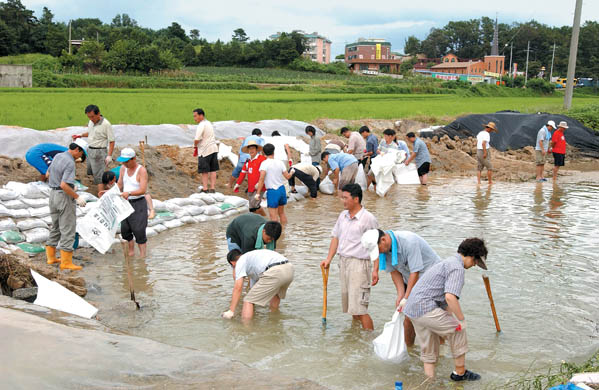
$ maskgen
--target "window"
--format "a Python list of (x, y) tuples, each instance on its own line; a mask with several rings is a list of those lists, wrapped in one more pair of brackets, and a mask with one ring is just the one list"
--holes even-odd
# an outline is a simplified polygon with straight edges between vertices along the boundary
[(360, 70), (368, 70), (368, 65), (366, 64), (360, 64)]
[(361, 53), (359, 56), (359, 59), (363, 59), (363, 55)]
[(444, 61), (445, 62), (449, 62), (449, 58), (445, 58)]
[(451, 58), (451, 61), (452, 63), (455, 62), (455, 58)]
[(496, 60), (496, 64), (495, 73), (498, 73), (498, 60)]
[(372, 60), (373, 59), (376, 57), (373, 55), (370, 56)]

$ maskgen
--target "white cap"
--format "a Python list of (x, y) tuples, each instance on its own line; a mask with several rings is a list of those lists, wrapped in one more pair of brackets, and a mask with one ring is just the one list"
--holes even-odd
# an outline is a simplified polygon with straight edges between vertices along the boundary
[(562, 128), (567, 129), (569, 128), (566, 121), (560, 121), (559, 126), (558, 124), (558, 128)]
[(124, 162), (128, 161), (136, 156), (136, 155), (135, 151), (131, 148), (125, 148), (121, 150), (120, 158), (119, 156), (116, 161), (120, 162)]
[(369, 255), (371, 261), (376, 261), (379, 257), (379, 250), (378, 245), (379, 233), (377, 229), (370, 229), (363, 234), (361, 239), (361, 243), (364, 248), (368, 251)]
[(547, 125), (553, 127), (551, 128), (556, 129), (556, 126), (554, 121), (553, 120), (549, 120), (547, 123)]
[(86, 156), (87, 156), (88, 142), (82, 139), (83, 138), (78, 138), (72, 143), (74, 143), (81, 148), (82, 148)]

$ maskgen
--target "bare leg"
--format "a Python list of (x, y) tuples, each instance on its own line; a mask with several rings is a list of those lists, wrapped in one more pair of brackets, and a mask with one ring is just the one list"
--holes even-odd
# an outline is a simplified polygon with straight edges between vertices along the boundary
[(97, 185), (98, 193), (98, 197), (100, 197), (100, 192), (101, 194), (104, 190), (104, 184), (101, 183)]
[(148, 193), (146, 193), (145, 198), (148, 206), (149, 214), (148, 218), (152, 220), (155, 216), (155, 211), (153, 206), (153, 202), (150, 194)]
[(229, 179), (228, 187), (232, 188), (233, 187), (235, 182), (236, 182), (237, 178), (233, 177), (235, 176), (230, 176), (230, 181)]
[(536, 180), (540, 180), (542, 177), (542, 166), (540, 165), (536, 165)]
[(143, 243), (145, 244), (138, 244), (138, 245), (140, 252), (140, 257), (143, 258), (141, 259), (146, 258), (147, 250), (147, 243)]
[(463, 354), (454, 359), (454, 361), (456, 374), (461, 375), (463, 375), (465, 372), (465, 354)]
[(553, 181), (556, 181), (557, 179), (559, 167), (558, 166), (554, 166), (553, 171)]
[(371, 331), (374, 329), (373, 322), (369, 314), (364, 314), (366, 315), (355, 315), (354, 314), (353, 319), (358, 320), (361, 322), (363, 330), (367, 330)]
[(412, 323), (408, 317), (406, 317), (404, 321), (404, 339), (406, 343), (407, 346), (410, 347), (414, 345), (415, 337), (415, 331)]
[(210, 175), (210, 189), (214, 190), (215, 189), (216, 179), (216, 172), (210, 172), (209, 177)]
[(487, 170), (488, 182), (488, 184), (492, 184), (492, 170)]
[(254, 306), (252, 303), (244, 301), (243, 304), (241, 318), (242, 316), (242, 320), (247, 320), (245, 321), (252, 319), (254, 314)]
[(424, 371), (427, 377), (432, 378), (434, 378), (435, 374), (435, 364), (433, 363), (424, 363)]
[(134, 251), (134, 247), (135, 243), (132, 239), (131, 241), (128, 241), (128, 247), (129, 257), (133, 257), (135, 252)]
[(427, 174), (423, 174), (425, 175), (420, 176), (420, 179), (419, 177), (421, 184), (422, 185), (427, 185)]
[(273, 221), (278, 221), (278, 212), (277, 214), (278, 209), (276, 208), (270, 208), (270, 207), (268, 208), (269, 216), (270, 220)]
[(544, 179), (544, 165), (540, 165), (539, 168), (539, 172), (541, 180), (542, 179)]
[(477, 183), (480, 184), (481, 182), (481, 173), (480, 169), (477, 173)]
[(280, 297), (277, 295), (276, 295), (271, 299), (270, 304), (270, 309), (272, 313), (272, 311), (276, 311), (279, 309), (280, 301)]
[(278, 208), (278, 212), (279, 220), (281, 224), (286, 224), (287, 222), (287, 218), (285, 212), (284, 206), (279, 206)]
[(203, 173), (201, 174), (202, 178), (202, 181), (203, 191), (208, 191), (209, 187), (208, 186), (208, 178), (209, 174), (207, 173)]
[(255, 213), (263, 216), (266, 217), (266, 214), (263, 208), (261, 207), (257, 209), (258, 210), (252, 211)]

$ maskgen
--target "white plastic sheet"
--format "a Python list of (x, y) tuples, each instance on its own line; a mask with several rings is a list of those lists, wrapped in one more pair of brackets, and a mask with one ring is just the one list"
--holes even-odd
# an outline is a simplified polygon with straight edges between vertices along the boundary
[(392, 362), (399, 363), (405, 360), (409, 357), (406, 344), (405, 344), (403, 324), (405, 315), (395, 310), (392, 318), (390, 322), (385, 323), (383, 332), (374, 341), (373, 339), (374, 350), (377, 356), (383, 360)]
[(420, 182), (417, 171), (417, 168), (415, 164), (409, 164), (406, 168), (406, 164), (397, 164), (394, 169), (394, 176), (397, 184), (407, 185), (405, 184), (420, 184)]
[(328, 176), (323, 180), (322, 180), (319, 186), (320, 193), (332, 195), (334, 193), (335, 187), (334, 189), (334, 184)]
[(38, 287), (37, 297), (34, 304), (69, 313), (90, 319), (97, 314), (98, 309), (91, 305), (83, 299), (64, 287), (57, 283), (47, 279), (33, 270), (30, 271)]
[(367, 181), (365, 173), (363, 168), (360, 164), (358, 167), (358, 171), (356, 175), (355, 182), (357, 184), (362, 188), (362, 192), (367, 190)]
[(377, 195), (384, 197), (388, 191), (395, 182), (393, 174), (393, 170), (396, 166), (395, 162), (396, 158), (394, 153), (385, 153), (384, 155), (380, 155), (372, 159), (371, 165), (372, 173), (374, 174), (377, 185), (376, 191)]

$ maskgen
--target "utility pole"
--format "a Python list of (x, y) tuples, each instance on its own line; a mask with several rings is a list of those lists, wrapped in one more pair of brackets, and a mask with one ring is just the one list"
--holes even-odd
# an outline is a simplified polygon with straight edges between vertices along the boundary
[(511, 77), (513, 77), (512, 70), (512, 55), (513, 45), (513, 41), (511, 42), (510, 51), (510, 73)]
[(527, 50), (526, 62), (525, 79), (525, 86), (527, 85), (528, 69), (529, 56), (530, 48), (530, 41), (528, 41)]
[(568, 66), (566, 90), (564, 100), (564, 107), (567, 111), (571, 108), (573, 91), (576, 62), (581, 15), (582, 0), (576, 0), (576, 5), (575, 9), (573, 27), (570, 48), (569, 62)]
[(71, 21), (69, 21), (69, 42), (68, 53), (70, 54), (72, 53), (71, 46)]
[(552, 56), (551, 66), (549, 82), (551, 83), (552, 81), (552, 76), (554, 61), (554, 60), (556, 45), (554, 41), (553, 53)]

